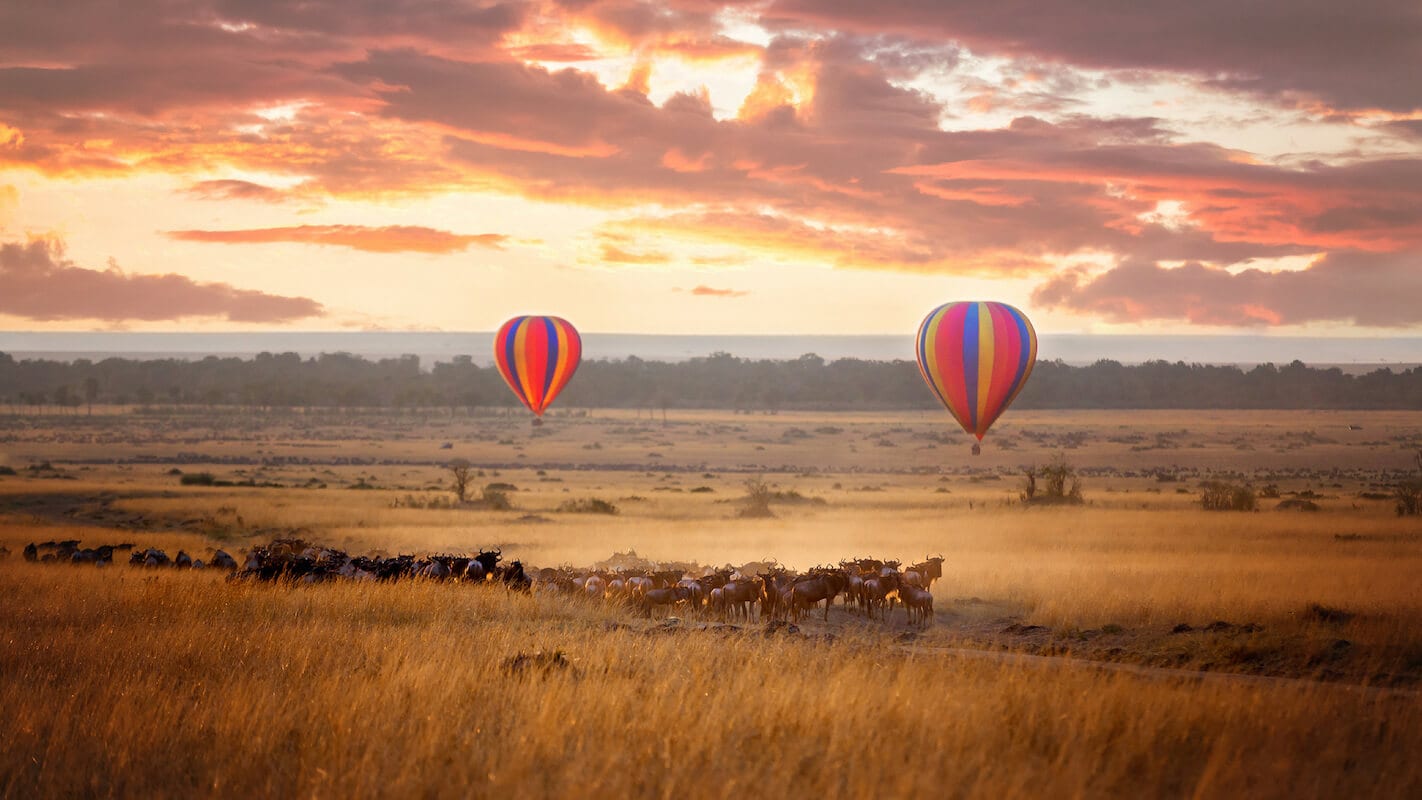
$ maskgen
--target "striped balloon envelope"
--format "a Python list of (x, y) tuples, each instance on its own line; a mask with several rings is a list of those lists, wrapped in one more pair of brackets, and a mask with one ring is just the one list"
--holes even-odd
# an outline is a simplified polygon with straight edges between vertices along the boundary
[(519, 400), (535, 414), (540, 417), (569, 381), (579, 365), (581, 354), (581, 339), (575, 328), (567, 321), (557, 317), (539, 316), (518, 316), (502, 324), (494, 340), (495, 359), (502, 377)]
[(980, 441), (994, 422), (1012, 402), (1024, 386), (1034, 366), (1037, 346), (1035, 331), (1026, 316), (1015, 307), (995, 302), (953, 302), (941, 306), (929, 313), (920, 326), (917, 339), (917, 359), (923, 379), (964, 429)]

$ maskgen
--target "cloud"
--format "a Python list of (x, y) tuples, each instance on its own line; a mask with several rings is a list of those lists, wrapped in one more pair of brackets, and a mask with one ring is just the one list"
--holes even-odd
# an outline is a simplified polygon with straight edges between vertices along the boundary
[(325, 315), (324, 306), (309, 298), (280, 296), (252, 290), (241, 289), (222, 283), (200, 283), (178, 274), (131, 274), (111, 266), (107, 271), (82, 268), (63, 258), (63, 246), (56, 241), (34, 240), (27, 244), (11, 243), (0, 244), (0, 312), (35, 321), (76, 320), (97, 320), (109, 322), (174, 320), (196, 317), (222, 318), (232, 322), (261, 323), (283, 323)]
[(775, 0), (762, 14), (763, 22), (783, 29), (832, 29), (868, 35), (890, 34), (960, 43), (978, 54), (1026, 57), (1095, 69), (1167, 72), (1188, 75), (1221, 89), (1262, 95), (1284, 101), (1312, 98), (1336, 109), (1386, 109), (1406, 111), (1422, 108), (1422, 84), (1415, 79), (1417, 63), (1422, 63), (1422, 6), (1412, 0), (1370, 0), (1342, 5), (1326, 0), (1260, 0), (1243, 7), (1233, 0), (1202, 0), (1190, 3), (1101, 3), (1090, 0), (1068, 0), (1045, 5), (1034, 0), (884, 0), (870, 4), (842, 0)]
[(269, 203), (282, 203), (290, 199), (290, 194), (281, 190), (244, 180), (223, 179), (201, 181), (186, 188), (183, 192), (195, 198), (206, 200), (251, 200)]
[(749, 291), (715, 288), (704, 285), (698, 285), (689, 292), (694, 296), (717, 297), (729, 298), (746, 296), (751, 293)]
[(670, 263), (672, 259), (669, 254), (659, 251), (635, 251), (624, 249), (614, 244), (605, 243), (600, 246), (601, 262), (610, 263), (637, 264), (661, 264)]
[(166, 235), (176, 240), (233, 244), (294, 243), (345, 247), (375, 253), (417, 252), (435, 254), (444, 254), (466, 250), (471, 244), (500, 250), (508, 237), (501, 234), (462, 235), (422, 226), (395, 226), (373, 227), (354, 225), (301, 225), (303, 226), (232, 230), (192, 230), (170, 231)]
[(1041, 284), (1032, 295), (1033, 302), (1043, 306), (1066, 309), (1124, 323), (1152, 320), (1184, 320), (1194, 324), (1236, 326), (1290, 325), (1320, 322), (1342, 322), (1367, 326), (1398, 327), (1422, 324), (1422, 249), (1396, 254), (1332, 253), (1319, 257), (1304, 270), (1273, 272), (1251, 269), (1234, 272), (1194, 262), (1170, 270), (1153, 263), (1127, 262), (1093, 277), (1077, 271), (1067, 271)]

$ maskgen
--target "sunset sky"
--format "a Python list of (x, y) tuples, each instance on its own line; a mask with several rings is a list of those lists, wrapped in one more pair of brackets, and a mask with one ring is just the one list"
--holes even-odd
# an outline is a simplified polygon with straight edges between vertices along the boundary
[(13, 0), (0, 4), (0, 330), (490, 330), (515, 313), (559, 313), (585, 331), (660, 333), (911, 333), (928, 309), (950, 299), (998, 299), (1025, 310), (1041, 332), (1385, 335), (1422, 332), (1422, 2), (1289, 0), (1167, 2), (878, 0), (464, 2), (460, 0)]

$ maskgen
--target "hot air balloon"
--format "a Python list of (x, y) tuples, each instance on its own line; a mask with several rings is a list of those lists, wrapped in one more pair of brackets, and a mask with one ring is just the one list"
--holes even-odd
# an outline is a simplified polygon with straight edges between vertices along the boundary
[(502, 324), (494, 340), (495, 359), (501, 375), (515, 395), (536, 416), (540, 417), (568, 382), (579, 366), (581, 353), (581, 339), (575, 328), (565, 320), (557, 317), (539, 316), (518, 316)]
[[(917, 338), (917, 359), (923, 379), (963, 428), (981, 442), (988, 429), (1012, 402), (1025, 384), (1034, 366), (1037, 346), (1035, 331), (1026, 316), (1015, 307), (995, 302), (950, 302), (935, 309), (922, 321)], [(975, 443), (973, 449), (975, 455), (980, 452), (980, 445)]]

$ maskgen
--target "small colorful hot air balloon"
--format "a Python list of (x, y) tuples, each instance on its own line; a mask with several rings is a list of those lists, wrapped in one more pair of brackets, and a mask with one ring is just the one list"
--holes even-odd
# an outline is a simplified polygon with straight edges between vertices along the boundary
[(540, 417), (568, 382), (579, 366), (581, 353), (581, 338), (572, 324), (560, 318), (544, 316), (518, 316), (502, 324), (494, 340), (495, 359), (501, 375), (517, 397), (531, 412)]
[[(941, 306), (929, 313), (920, 326), (917, 339), (917, 360), (924, 380), (963, 428), (981, 441), (990, 427), (1021, 391), (1034, 367), (1037, 345), (1035, 331), (1026, 316), (1015, 307), (995, 302), (953, 302)], [(974, 444), (974, 455), (980, 451), (980, 445)]]

